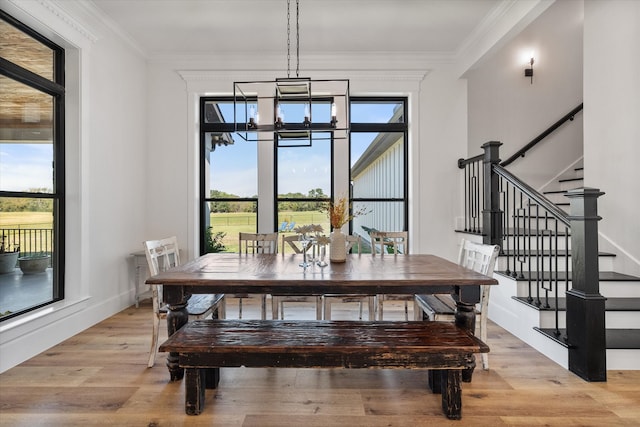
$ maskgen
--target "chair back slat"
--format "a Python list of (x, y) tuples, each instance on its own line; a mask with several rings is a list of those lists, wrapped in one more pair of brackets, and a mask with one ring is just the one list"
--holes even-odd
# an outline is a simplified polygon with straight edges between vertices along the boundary
[[(173, 267), (180, 265), (180, 256), (176, 235), (171, 237), (155, 240), (144, 241), (145, 254), (151, 275), (156, 275)], [(155, 285), (151, 287), (153, 308), (154, 312), (158, 313), (163, 304), (162, 293), (162, 285)]]
[(459, 256), (459, 264), (464, 267), (475, 271), (484, 275), (492, 276), (499, 250), (498, 245), (488, 245), (476, 243), (463, 239), (461, 245)]
[(408, 232), (404, 231), (400, 232), (380, 231), (371, 231), (370, 234), (371, 239), (372, 253), (374, 255), (378, 253), (383, 254), (387, 253), (394, 254), (409, 254)]
[(251, 233), (239, 232), (239, 252), (242, 254), (273, 254), (277, 253), (277, 241), (278, 233)]

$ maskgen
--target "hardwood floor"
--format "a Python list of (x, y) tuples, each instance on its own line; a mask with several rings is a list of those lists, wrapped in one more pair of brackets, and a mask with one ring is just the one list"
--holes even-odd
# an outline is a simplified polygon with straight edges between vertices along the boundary
[[(588, 383), (557, 365), (494, 324), (489, 325), (490, 371), (476, 370), (472, 383), (463, 383), (463, 420), (450, 422), (442, 414), (439, 396), (431, 393), (427, 386), (427, 372), (413, 370), (351, 370), (222, 368), (219, 390), (207, 390), (205, 410), (199, 417), (184, 415), (184, 391), (182, 382), (170, 383), (164, 362), (165, 354), (159, 352), (154, 368), (146, 368), (151, 326), (150, 304), (145, 300), (138, 309), (131, 307), (16, 367), (0, 375), (0, 426), (86, 426), (90, 425), (155, 426), (344, 426), (354, 427), (427, 425), (486, 426), (621, 426), (640, 425), (640, 371), (609, 371), (607, 383)], [(315, 312), (311, 305), (287, 304), (285, 318), (314, 318)], [(403, 303), (385, 305), (385, 318), (404, 318)], [(243, 318), (258, 318), (257, 299), (244, 300)], [(346, 309), (334, 309), (333, 319), (357, 318), (357, 306)], [(227, 317), (237, 316), (237, 304), (230, 300), (227, 305)]]

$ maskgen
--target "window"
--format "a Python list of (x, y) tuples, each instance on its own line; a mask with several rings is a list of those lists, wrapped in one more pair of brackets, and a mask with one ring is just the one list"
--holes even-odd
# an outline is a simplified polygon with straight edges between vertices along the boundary
[[(303, 144), (280, 138), (275, 132), (273, 142), (246, 140), (235, 134), (233, 97), (205, 97), (200, 100), (201, 187), (201, 252), (211, 252), (212, 240), (222, 238), (226, 251), (236, 252), (238, 231), (257, 232), (259, 218), (270, 218), (274, 226), (261, 228), (291, 234), (297, 225), (320, 224), (328, 235), (331, 230), (328, 218), (322, 207), (334, 197), (334, 176), (345, 176), (342, 188), (348, 188), (347, 181), (350, 175), (351, 189), (350, 197), (355, 207), (367, 210), (368, 214), (355, 218), (350, 226), (352, 234), (358, 234), (368, 240), (367, 228), (389, 231), (406, 231), (408, 222), (407, 203), (407, 151), (408, 127), (405, 118), (407, 98), (351, 98), (351, 140), (333, 139), (330, 131), (313, 132), (312, 139)], [(280, 112), (294, 122), (304, 120), (304, 104), (282, 103)], [(340, 149), (350, 157), (350, 171), (344, 170), (342, 174), (334, 174), (336, 160), (333, 152)], [(329, 117), (330, 102), (320, 100), (312, 105), (315, 117)], [(247, 121), (245, 116), (257, 105), (248, 100), (248, 109), (236, 105), (235, 120), (243, 124)], [(273, 179), (273, 197), (265, 194), (271, 191), (264, 182), (258, 185), (260, 179), (266, 181), (266, 175)], [(273, 157), (270, 150), (258, 152), (260, 144), (273, 144)], [(260, 178), (258, 171), (261, 167), (268, 172)], [(262, 211), (258, 215), (258, 200)]]
[(256, 143), (247, 143), (233, 134), (234, 126), (233, 98), (201, 98), (201, 113), (202, 121), (200, 137), (201, 154), (201, 200), (203, 200), (201, 214), (201, 253), (223, 251), (238, 252), (238, 232), (257, 232), (258, 187), (257, 168), (258, 164)]
[[(321, 138), (311, 140), (311, 146), (297, 147), (280, 146), (276, 148), (277, 169), (276, 176), (276, 216), (279, 231), (293, 233), (296, 226), (314, 224), (323, 226), (324, 233), (328, 235), (331, 231), (328, 217), (322, 208), (330, 199), (332, 192), (332, 140), (324, 134)], [(314, 132), (314, 136), (319, 134)]]
[(4, 253), (0, 257), (8, 260), (7, 254), (19, 248), (18, 257), (43, 256), (47, 259), (45, 273), (29, 275), (20, 273), (14, 261), (9, 261), (9, 273), (0, 275), (0, 322), (61, 299), (64, 295), (63, 275), (64, 269), (64, 82), (64, 50), (0, 10), (0, 123), (0, 236)]
[(376, 229), (382, 231), (406, 231), (408, 226), (407, 194), (407, 141), (408, 127), (405, 119), (406, 105), (406, 98), (351, 98), (351, 106), (350, 163), (351, 195), (353, 205), (370, 213), (353, 219), (351, 226), (351, 233), (360, 234), (368, 241), (368, 229)]

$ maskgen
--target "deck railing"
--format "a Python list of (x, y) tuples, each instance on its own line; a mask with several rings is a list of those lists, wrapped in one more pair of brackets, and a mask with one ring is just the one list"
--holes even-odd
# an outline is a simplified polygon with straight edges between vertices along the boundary
[(53, 251), (53, 230), (49, 228), (0, 228), (0, 236), (4, 236), (5, 242), (11, 245), (19, 245), (19, 249), (20, 257), (41, 254), (47, 254), (51, 255)]

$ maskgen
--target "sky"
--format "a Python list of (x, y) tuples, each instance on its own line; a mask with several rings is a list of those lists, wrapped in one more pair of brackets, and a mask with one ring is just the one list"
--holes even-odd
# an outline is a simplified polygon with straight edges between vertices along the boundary
[[(0, 189), (6, 191), (26, 191), (33, 188), (53, 188), (52, 170), (53, 148), (51, 143), (28, 144), (10, 143), (0, 143)], [(322, 188), (325, 194), (330, 194), (330, 150), (328, 141), (315, 141), (311, 147), (282, 148), (278, 150), (279, 162), (278, 175), (279, 193), (299, 192), (305, 194), (311, 189)], [(234, 134), (235, 145), (218, 147), (213, 154), (211, 173), (211, 188), (244, 197), (251, 197), (257, 194), (257, 142), (248, 142)], [(352, 122), (387, 122), (392, 115), (395, 103), (363, 104), (351, 108)], [(356, 161), (375, 135), (351, 133), (351, 165)], [(334, 143), (347, 142), (340, 139)]]
[(8, 143), (0, 143), (0, 189), (6, 191), (26, 191), (33, 188), (53, 188), (53, 172), (52, 168), (53, 154), (53, 145), (50, 143), (30, 144)]

